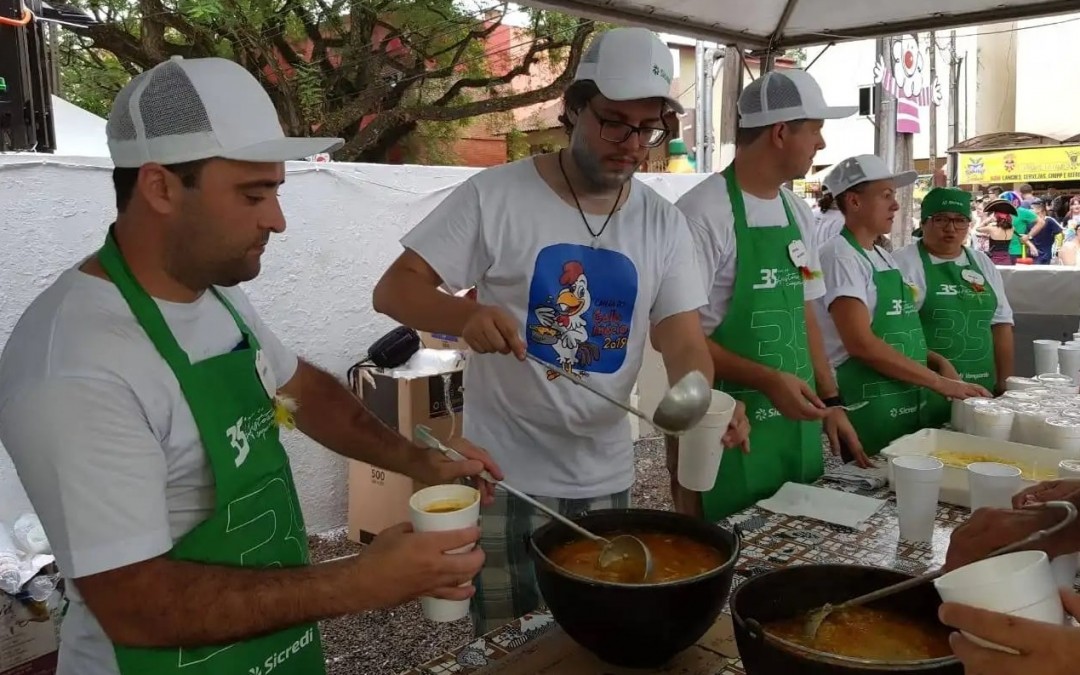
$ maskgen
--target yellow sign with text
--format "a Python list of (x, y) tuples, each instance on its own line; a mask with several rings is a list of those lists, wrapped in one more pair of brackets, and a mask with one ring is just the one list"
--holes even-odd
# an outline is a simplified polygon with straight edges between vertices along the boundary
[(1080, 145), (1069, 145), (987, 152), (959, 153), (959, 183), (964, 184), (981, 184), (1022, 182), (1080, 181)]

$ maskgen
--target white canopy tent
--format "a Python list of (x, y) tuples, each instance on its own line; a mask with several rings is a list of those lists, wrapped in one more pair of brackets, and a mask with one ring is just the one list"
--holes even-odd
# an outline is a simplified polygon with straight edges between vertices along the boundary
[(737, 43), (749, 49), (770, 50), (939, 29), (1023, 19), (1075, 12), (1079, 6), (1077, 0), (909, 0), (902, 2), (887, 0), (756, 0), (749, 2), (733, 0), (523, 0), (523, 4), (565, 12), (598, 20), (626, 25), (636, 25), (725, 44)]

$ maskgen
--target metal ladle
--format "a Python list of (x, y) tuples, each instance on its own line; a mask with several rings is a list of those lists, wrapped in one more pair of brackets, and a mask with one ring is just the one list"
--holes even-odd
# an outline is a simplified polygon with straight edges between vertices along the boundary
[[(595, 535), (549, 507), (502, 481), (497, 480), (486, 470), (480, 473), (480, 477), (540, 510), (585, 537), (602, 545), (598, 560), (598, 566), (602, 569), (614, 568), (619, 570), (628, 583), (646, 581), (652, 570), (652, 557), (646, 545), (639, 538), (629, 535), (620, 535), (609, 539)], [(463, 461), (467, 458), (435, 437), (429, 428), (423, 425), (415, 425), (414, 438), (430, 448), (437, 450), (454, 461)]]
[[(863, 595), (836, 605), (827, 604), (808, 613), (804, 629), (805, 638), (813, 640), (825, 619), (833, 612), (840, 609), (863, 605), (931, 581), (945, 574), (944, 567), (939, 569)], [(1024, 539), (1002, 547), (980, 559), (986, 559), (1017, 551), (1037, 541), (1057, 533), (1070, 525), (1076, 520), (1078, 513), (1077, 509), (1071, 502), (1056, 501), (1025, 507), (1025, 509), (1036, 508), (1061, 508), (1067, 513), (1062, 521), (1049, 528), (1035, 532)]]
[[(693, 371), (687, 374), (672, 386), (665, 395), (651, 418), (642, 411), (621, 401), (594, 387), (575, 374), (562, 371), (559, 374), (622, 409), (644, 420), (666, 435), (677, 436), (694, 427), (703, 419), (709, 408), (712, 398), (712, 389), (706, 377), (699, 371)], [(552, 365), (526, 351), (527, 358), (549, 369)]]

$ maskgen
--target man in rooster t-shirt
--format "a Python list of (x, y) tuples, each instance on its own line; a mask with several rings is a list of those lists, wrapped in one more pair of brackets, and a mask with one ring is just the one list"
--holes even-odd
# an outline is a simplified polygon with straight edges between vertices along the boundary
[[(475, 353), (466, 371), (465, 437), (488, 449), (503, 470), (507, 482), (572, 517), (594, 509), (628, 506), (634, 475), (633, 446), (626, 412), (566, 380), (566, 375), (578, 375), (618, 400), (629, 401), (651, 329), (672, 383), (695, 369), (711, 380), (714, 374), (697, 310), (707, 301), (686, 221), (672, 204), (632, 176), (651, 148), (661, 145), (670, 133), (664, 117), (682, 108), (670, 94), (671, 53), (660, 39), (645, 29), (623, 28), (596, 36), (564, 98), (562, 121), (570, 137), (569, 149), (480, 171), (455, 190), (402, 241), (406, 249), (374, 289), (375, 309), (418, 329), (463, 336)], [(488, 557), (477, 581), (472, 614), (477, 630), (484, 633), (539, 607), (541, 601), (523, 539), (546, 520), (542, 514), (499, 491), (495, 505), (483, 509), (481, 545)], [(477, 303), (437, 291), (444, 284), (453, 290), (477, 286)], [(745, 416), (725, 440), (735, 446), (746, 436)], [(525, 358), (526, 352), (547, 364), (547, 368)]]

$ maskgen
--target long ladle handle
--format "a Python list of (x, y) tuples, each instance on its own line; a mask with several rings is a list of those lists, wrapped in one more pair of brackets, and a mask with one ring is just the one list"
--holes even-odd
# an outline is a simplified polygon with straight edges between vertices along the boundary
[[(1002, 547), (988, 554), (985, 558), (991, 558), (1017, 551), (1037, 541), (1055, 534), (1072, 524), (1076, 520), (1078, 513), (1077, 509), (1072, 503), (1063, 501), (1054, 501), (1039, 505), (1035, 508), (1059, 508), (1066, 511), (1065, 519), (1049, 528), (1035, 532), (1024, 539)], [(921, 575), (850, 600), (837, 607), (846, 607), (865, 604), (907, 589), (934, 580), (946, 573), (943, 567), (938, 570)]]
[[(640, 418), (656, 428), (660, 431), (669, 435), (674, 435), (674, 432), (657, 426), (653, 419), (640, 410), (616, 399), (608, 394), (596, 388), (589, 384), (582, 378), (575, 374), (563, 371), (559, 373), (575, 384), (576, 384), (603, 398), (623, 410)], [(526, 358), (549, 369), (553, 366), (534, 355), (526, 352)]]
[[(549, 507), (502, 481), (497, 480), (486, 470), (479, 474), (481, 478), (503, 489), (507, 492), (529, 504), (582, 535), (593, 541), (607, 544), (608, 540), (590, 532)], [(446, 445), (433, 435), (430, 429), (423, 425), (416, 425), (414, 432), (414, 438), (431, 448), (436, 450), (454, 461), (463, 461), (468, 459), (462, 454)]]

